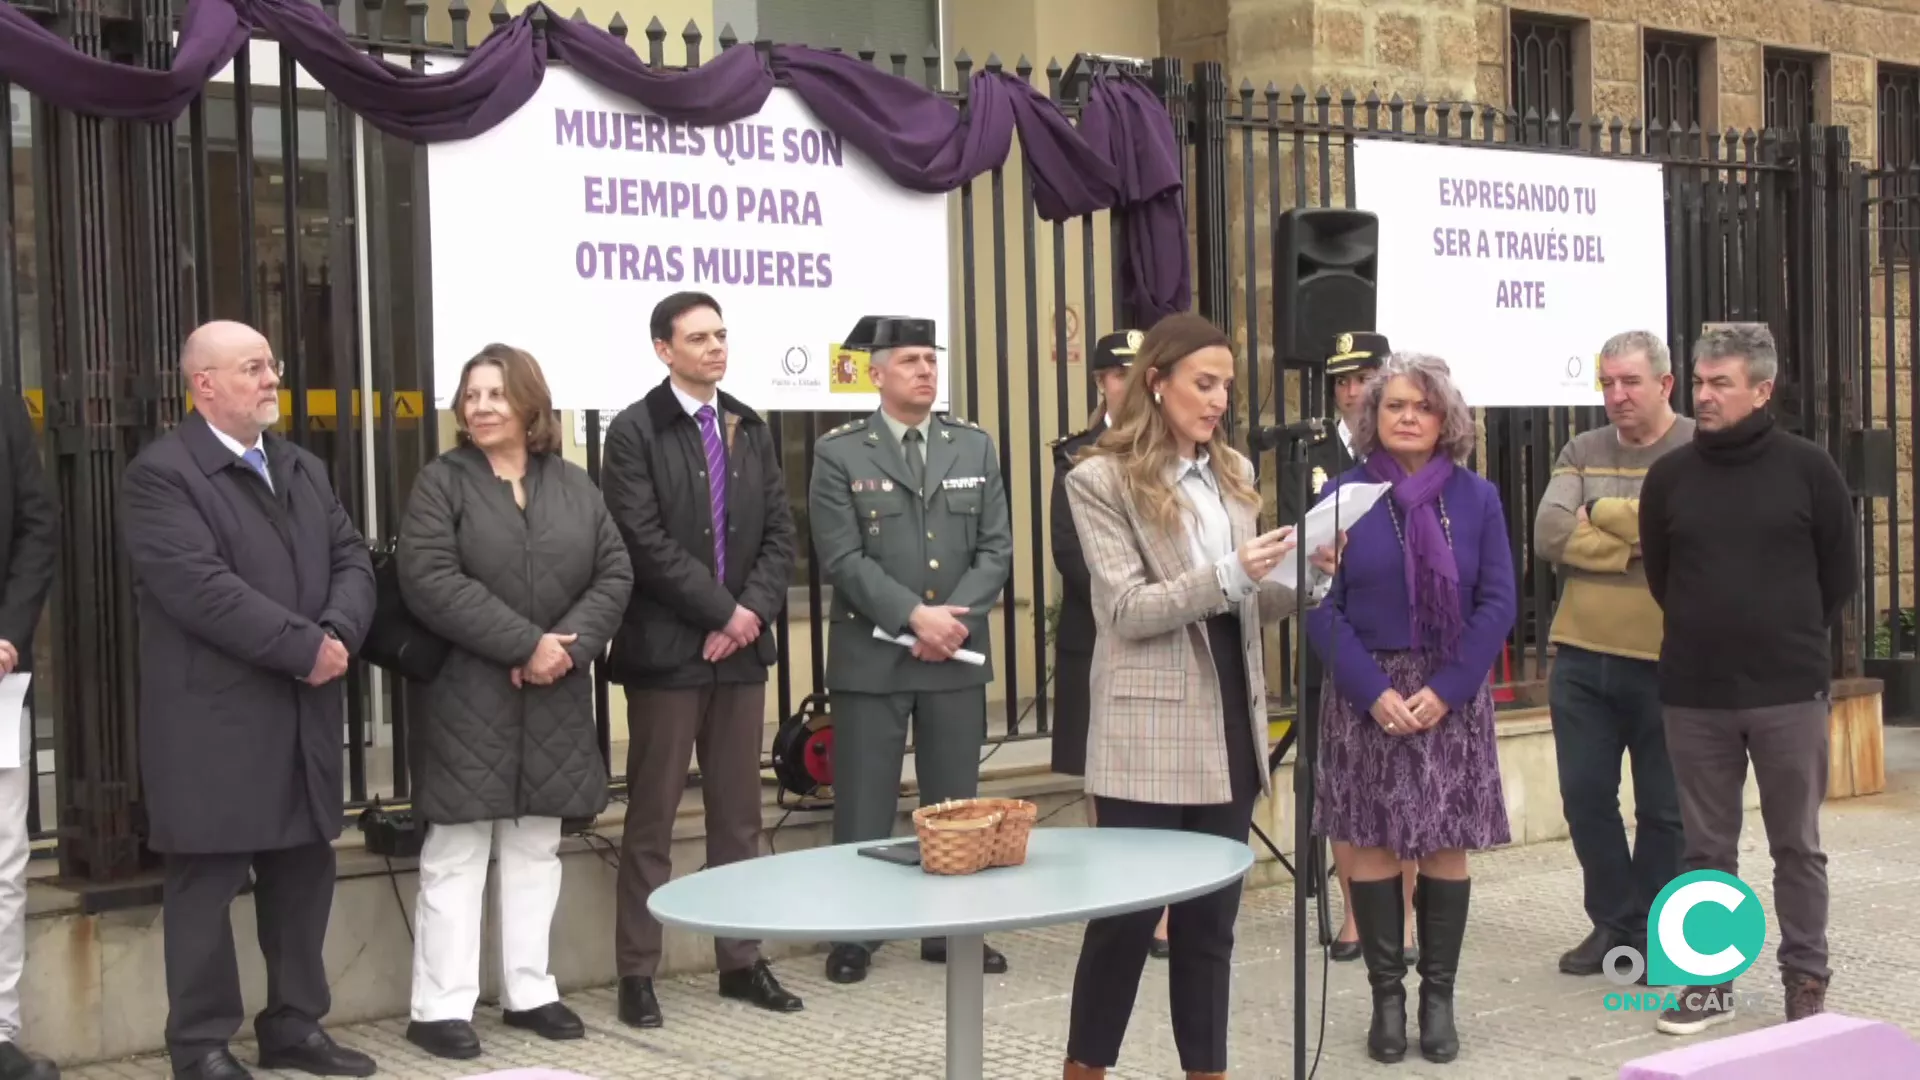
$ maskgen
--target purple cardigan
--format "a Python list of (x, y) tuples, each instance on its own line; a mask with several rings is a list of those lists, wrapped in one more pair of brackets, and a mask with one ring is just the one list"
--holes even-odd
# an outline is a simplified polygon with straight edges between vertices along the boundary
[[(1308, 634), (1335, 687), (1359, 713), (1366, 713), (1390, 683), (1371, 652), (1407, 650), (1413, 645), (1412, 606), (1407, 592), (1402, 549), (1390, 516), (1389, 493), (1347, 531), (1348, 544), (1327, 597), (1305, 617)], [(1458, 567), (1464, 628), (1456, 658), (1433, 676), (1428, 685), (1451, 709), (1466, 706), (1489, 677), (1516, 616), (1515, 568), (1498, 490), (1493, 484), (1463, 466), (1450, 477), (1442, 492)], [(1323, 499), (1344, 482), (1372, 482), (1360, 466), (1337, 477), (1320, 495)]]

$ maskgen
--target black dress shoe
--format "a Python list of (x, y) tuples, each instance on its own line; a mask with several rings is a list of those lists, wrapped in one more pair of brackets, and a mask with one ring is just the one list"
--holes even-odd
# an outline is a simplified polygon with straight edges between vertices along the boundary
[(377, 1065), (371, 1057), (359, 1051), (339, 1045), (326, 1032), (316, 1029), (298, 1043), (272, 1050), (263, 1047), (260, 1052), (260, 1066), (265, 1069), (301, 1071), (317, 1076), (338, 1077), (372, 1077), (377, 1071)]
[(1628, 943), (1623, 937), (1608, 927), (1596, 927), (1580, 944), (1562, 954), (1558, 961), (1558, 970), (1563, 973), (1578, 976), (1590, 976), (1602, 973), (1605, 955), (1614, 947)]
[(826, 959), (825, 968), (826, 977), (832, 982), (845, 985), (861, 982), (866, 978), (871, 959), (870, 952), (859, 944), (839, 944), (834, 946)]
[(60, 1074), (57, 1066), (51, 1061), (26, 1053), (13, 1043), (0, 1041), (0, 1080), (58, 1080)]
[(759, 1008), (778, 1013), (791, 1013), (803, 1010), (803, 1000), (784, 989), (774, 976), (766, 960), (758, 960), (749, 968), (719, 973), (719, 992), (722, 997), (745, 1001)]
[[(947, 960), (947, 942), (942, 937), (933, 939), (922, 939), (921, 958), (927, 962), (944, 964)], [(1006, 957), (990, 945), (983, 945), (983, 973), (996, 975), (1008, 972), (1008, 963)]]
[(620, 979), (618, 991), (618, 1016), (622, 1023), (635, 1028), (660, 1028), (663, 1023), (663, 1017), (650, 977), (624, 976)]
[(435, 1057), (451, 1060), (467, 1060), (479, 1057), (483, 1051), (480, 1041), (470, 1022), (463, 1020), (444, 1020), (446, 1021), (410, 1022), (405, 1032), (406, 1039)]
[(1170, 944), (1167, 938), (1155, 937), (1150, 941), (1149, 955), (1156, 959), (1167, 959), (1170, 955)]
[(1359, 959), (1362, 954), (1362, 946), (1358, 940), (1346, 941), (1337, 939), (1328, 946), (1329, 958), (1335, 962), (1349, 962)]
[(561, 1002), (555, 1001), (535, 1009), (521, 1011), (503, 1010), (503, 1021), (507, 1026), (531, 1031), (547, 1040), (570, 1040), (584, 1038), (585, 1028), (581, 1018)]
[(176, 1080), (252, 1080), (251, 1074), (225, 1047), (210, 1051), (184, 1066), (175, 1066), (173, 1073)]

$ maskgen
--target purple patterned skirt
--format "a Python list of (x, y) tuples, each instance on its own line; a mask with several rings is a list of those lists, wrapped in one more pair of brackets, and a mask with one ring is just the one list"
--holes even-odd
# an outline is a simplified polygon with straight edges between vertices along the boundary
[[(1360, 847), (1390, 849), (1408, 861), (1448, 849), (1479, 850), (1511, 842), (1497, 754), (1490, 684), (1483, 682), (1471, 703), (1450, 713), (1431, 729), (1411, 736), (1388, 735), (1365, 709), (1356, 710), (1328, 679), (1321, 694), (1320, 737), (1314, 831), (1319, 835)], [(1373, 654), (1395, 690), (1409, 698), (1425, 686), (1428, 675), (1437, 667), (1417, 652), (1380, 651)]]

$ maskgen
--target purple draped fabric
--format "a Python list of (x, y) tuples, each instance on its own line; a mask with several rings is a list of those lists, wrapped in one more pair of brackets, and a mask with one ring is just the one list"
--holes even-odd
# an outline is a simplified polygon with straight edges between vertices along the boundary
[(1125, 325), (1150, 326), (1166, 315), (1188, 309), (1192, 293), (1187, 254), (1188, 236), (1182, 173), (1182, 150), (1166, 106), (1144, 85), (1134, 78), (1095, 77), (1078, 128), (1083, 139), (1117, 167), (1118, 197), (1114, 204), (1121, 208), (1124, 254), (1117, 253), (1121, 268)]
[(165, 71), (130, 67), (86, 55), (9, 4), (0, 0), (0, 80), (18, 85), (55, 106), (87, 115), (166, 123), (176, 119), (250, 39), (249, 28), (224, 0), (191, 2), (181, 20), (180, 39), (171, 68)]
[(793, 88), (824, 124), (868, 155), (897, 183), (916, 192), (945, 193), (1004, 163), (1018, 134), (1041, 218), (1058, 222), (1109, 207), (1121, 215), (1126, 243), (1119, 253), (1125, 306), (1140, 326), (1188, 306), (1190, 283), (1178, 143), (1168, 114), (1151, 92), (1132, 80), (1096, 79), (1078, 129), (1042, 94), (1012, 74), (981, 71), (972, 77), (966, 114), (941, 96), (853, 57), (797, 46), (775, 46), (767, 58), (751, 47), (726, 50), (708, 64), (683, 72), (647, 66), (627, 43), (603, 29), (562, 18), (538, 2), (491, 33), (455, 71), (426, 74), (365, 54), (321, 8), (303, 0), (188, 0), (172, 65), (165, 71), (132, 67), (90, 57), (0, 0), (0, 79), (20, 85), (53, 106), (89, 115), (136, 121), (172, 123), (259, 30), (274, 40), (314, 79), (369, 124), (396, 137), (424, 144), (482, 135), (526, 104), (538, 89), (550, 56), (602, 87), (670, 119), (698, 125), (725, 124), (757, 113), (776, 84)]

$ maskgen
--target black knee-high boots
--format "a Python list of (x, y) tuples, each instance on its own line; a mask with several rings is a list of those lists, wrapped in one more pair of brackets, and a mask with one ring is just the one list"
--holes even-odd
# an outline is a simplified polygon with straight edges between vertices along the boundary
[[(1419, 876), (1415, 894), (1415, 914), (1421, 947), (1416, 969), (1421, 978), (1418, 1012), (1422, 1056), (1436, 1064), (1454, 1061), (1459, 1048), (1453, 1008), (1454, 988), (1469, 907), (1470, 883)], [(1351, 882), (1355, 921), (1372, 991), (1373, 1012), (1368, 1035), (1368, 1053), (1375, 1060), (1388, 1063), (1400, 1062), (1407, 1051), (1405, 978), (1407, 967), (1402, 950), (1405, 927), (1401, 878)]]
[(1405, 912), (1401, 879), (1397, 874), (1392, 878), (1370, 881), (1350, 880), (1350, 893), (1355, 923), (1372, 993), (1372, 1015), (1368, 1037), (1368, 1053), (1374, 1060), (1387, 1063), (1400, 1062), (1407, 1051), (1404, 977), (1407, 970), (1403, 949)]
[(1460, 1051), (1454, 1016), (1454, 987), (1469, 909), (1470, 880), (1441, 880), (1421, 875), (1417, 881), (1415, 903), (1417, 930), (1423, 947), (1416, 967), (1421, 977), (1418, 1014), (1421, 1032), (1421, 1052), (1427, 1060), (1437, 1063), (1452, 1062)]

